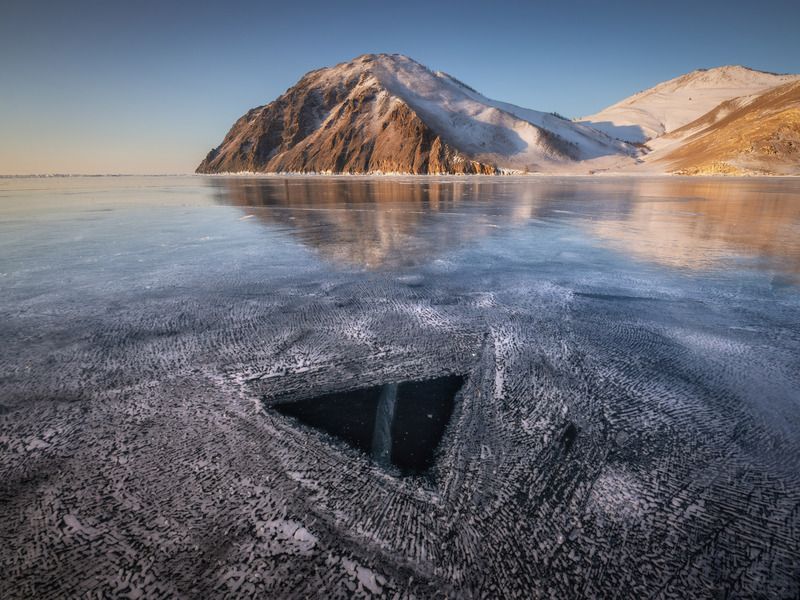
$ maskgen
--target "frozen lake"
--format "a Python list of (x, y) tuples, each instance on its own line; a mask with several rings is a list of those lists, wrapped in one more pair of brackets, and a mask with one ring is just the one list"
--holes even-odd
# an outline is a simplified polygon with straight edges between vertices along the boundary
[(0, 584), (0, 597), (61, 597), (101, 593), (207, 597), (213, 595), (287, 597), (413, 594), (418, 597), (725, 597), (796, 597), (800, 592), (800, 179), (195, 177), (0, 179)]

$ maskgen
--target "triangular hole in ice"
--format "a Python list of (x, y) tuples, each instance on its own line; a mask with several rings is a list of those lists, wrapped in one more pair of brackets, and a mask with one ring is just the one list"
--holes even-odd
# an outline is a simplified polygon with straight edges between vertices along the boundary
[(428, 380), (393, 383), (342, 392), (332, 393), (302, 400), (272, 405), (272, 409), (336, 437), (369, 455), (376, 463), (387, 468), (393, 467), (403, 475), (422, 474), (433, 465), (435, 452), (453, 412), (455, 397), (465, 379), (457, 374)]

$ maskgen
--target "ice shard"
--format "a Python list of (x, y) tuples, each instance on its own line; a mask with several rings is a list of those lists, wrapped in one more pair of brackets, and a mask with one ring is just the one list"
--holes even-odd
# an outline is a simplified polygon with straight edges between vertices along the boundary
[(397, 400), (398, 384), (391, 383), (383, 386), (378, 403), (376, 414), (372, 446), (372, 458), (378, 464), (384, 467), (388, 467), (391, 463), (392, 445), (392, 424)]

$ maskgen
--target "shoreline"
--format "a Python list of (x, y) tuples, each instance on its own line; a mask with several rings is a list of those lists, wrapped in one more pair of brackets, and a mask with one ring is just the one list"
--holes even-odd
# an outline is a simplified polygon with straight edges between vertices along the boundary
[(649, 173), (614, 172), (588, 173), (511, 173), (490, 175), (482, 174), (424, 174), (402, 173), (299, 173), (295, 172), (275, 173), (253, 172), (227, 172), (223, 173), (166, 173), (146, 174), (130, 173), (112, 174), (14, 174), (0, 175), (0, 180), (37, 179), (104, 178), (120, 178), (143, 177), (161, 178), (172, 177), (249, 178), (277, 179), (282, 178), (373, 179), (417, 179), (421, 180), (444, 179), (460, 180), (473, 179), (501, 180), (506, 179), (585, 179), (599, 178), (644, 179), (661, 178), (694, 180), (701, 179), (722, 179), (726, 180), (747, 179), (799, 179), (800, 175), (774, 174), (697, 174), (693, 175), (655, 172)]

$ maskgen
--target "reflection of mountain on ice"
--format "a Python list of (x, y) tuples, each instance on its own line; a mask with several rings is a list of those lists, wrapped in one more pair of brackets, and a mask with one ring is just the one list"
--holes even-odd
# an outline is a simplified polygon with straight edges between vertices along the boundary
[(556, 226), (564, 222), (578, 222), (601, 244), (662, 264), (686, 268), (704, 268), (731, 254), (758, 257), (774, 263), (778, 269), (800, 273), (800, 238), (792, 234), (794, 225), (800, 218), (800, 204), (789, 202), (779, 180), (713, 181), (660, 178), (648, 179), (541, 179), (507, 178), (406, 180), (385, 178), (342, 179), (338, 178), (236, 178), (208, 179), (216, 191), (216, 202), (234, 205), (267, 226), (279, 226), (326, 259), (338, 263), (376, 269), (417, 265), (429, 262), (484, 239), (505, 235), (512, 228)]

